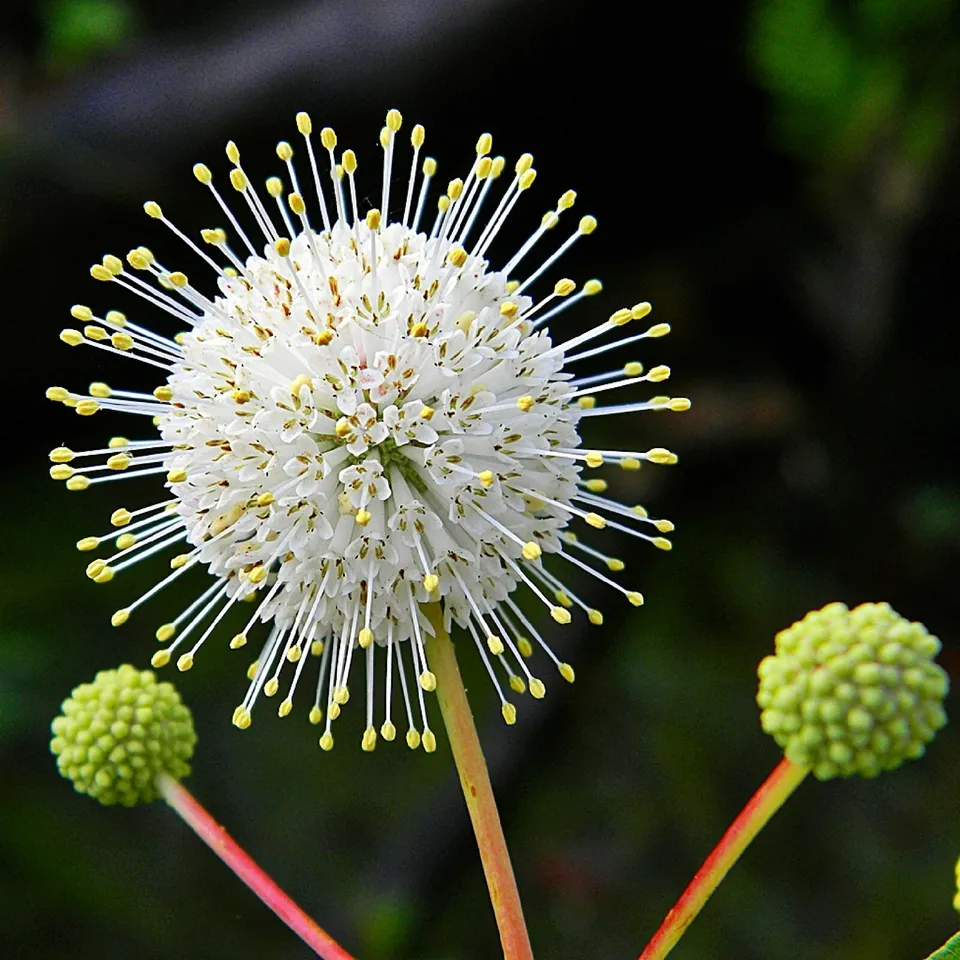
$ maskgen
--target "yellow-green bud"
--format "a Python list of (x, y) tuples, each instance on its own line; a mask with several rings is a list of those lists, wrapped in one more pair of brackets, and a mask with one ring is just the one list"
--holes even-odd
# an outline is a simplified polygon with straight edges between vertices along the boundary
[(808, 768), (821, 780), (856, 774), (867, 777), (898, 767), (904, 760), (918, 758), (947, 718), (942, 705), (949, 683), (945, 671), (932, 661), (941, 648), (938, 639), (930, 635), (922, 624), (905, 620), (885, 603), (865, 603), (850, 611), (843, 603), (833, 603), (809, 614), (776, 636), (776, 655), (765, 657), (758, 667), (760, 685), (757, 697), (763, 729), (774, 737), (790, 761)]
[(105, 805), (121, 804), (129, 807), (157, 799), (156, 777), (164, 772), (179, 780), (190, 773), (188, 761), (192, 755), (196, 738), (191, 714), (170, 682), (157, 683), (152, 671), (139, 671), (128, 664), (115, 669), (98, 672), (93, 682), (76, 687), (62, 705), (62, 714), (53, 720), (51, 728), (54, 735), (50, 745), (61, 774), (72, 781), (76, 790), (95, 798)]

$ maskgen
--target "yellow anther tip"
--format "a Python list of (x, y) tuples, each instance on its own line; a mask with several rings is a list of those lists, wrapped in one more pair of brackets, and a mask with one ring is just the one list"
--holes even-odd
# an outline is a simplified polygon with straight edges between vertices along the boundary
[(666, 538), (660, 537), (655, 537), (652, 542), (659, 549), (666, 551), (672, 550), (672, 542)]
[(648, 302), (641, 302), (631, 307), (631, 315), (634, 320), (638, 320), (647, 316), (652, 310), (652, 305)]
[(309, 713), (309, 722), (313, 725), (317, 725), (322, 722), (323, 716), (323, 710), (314, 704)]
[(491, 635), (486, 639), (487, 647), (494, 656), (498, 656), (504, 652), (504, 645), (501, 639), (495, 635)]
[(157, 630), (155, 635), (158, 642), (165, 642), (174, 636), (177, 628), (175, 624), (171, 623), (167, 623), (160, 626)]
[(435, 574), (428, 574), (424, 577), (423, 582), (424, 588), (429, 592), (436, 590), (439, 585), (439, 577)]
[(554, 288), (554, 292), (557, 296), (566, 297), (576, 289), (576, 285), (574, 281), (568, 278), (564, 278), (557, 282)]
[(342, 162), (343, 168), (348, 175), (351, 175), (356, 172), (358, 165), (356, 154), (352, 149), (347, 149), (342, 156)]
[(672, 412), (684, 412), (690, 409), (692, 405), (690, 398), (679, 397), (670, 399), (667, 405)]
[(187, 478), (186, 470), (179, 468), (178, 469), (174, 469), (168, 472), (166, 478), (169, 483), (173, 484), (185, 482)]
[(248, 183), (246, 176), (240, 169), (234, 168), (230, 173), (230, 181), (235, 190), (239, 192), (246, 190)]
[(387, 127), (394, 132), (401, 130), (402, 120), (402, 115), (400, 111), (394, 107), (387, 111), (385, 122)]
[(73, 468), (66, 464), (54, 464), (49, 470), (49, 474), (52, 479), (59, 481), (66, 480), (73, 476), (75, 472)]
[(599, 468), (603, 463), (603, 455), (597, 451), (591, 451), (586, 454), (585, 461), (587, 466), (591, 468)]
[(264, 694), (268, 697), (273, 697), (277, 692), (279, 688), (279, 682), (276, 677), (273, 677), (268, 680), (264, 686)]
[(422, 735), (422, 743), (424, 751), (428, 753), (432, 753), (435, 752), (437, 744), (435, 734), (427, 728)]
[(526, 685), (522, 679), (516, 675), (512, 675), (509, 679), (509, 685), (513, 691), (521, 695), (526, 691)]
[(278, 255), (284, 258), (289, 256), (291, 244), (288, 238), (279, 238), (274, 242), (274, 247)]
[(293, 150), (290, 144), (285, 141), (279, 141), (276, 147), (276, 153), (279, 159), (285, 162), (293, 158)]
[(406, 738), (406, 743), (411, 750), (415, 750), (419, 747), (421, 740), (420, 733), (416, 730), (411, 728), (407, 731)]
[(594, 478), (586, 481), (585, 485), (590, 492), (597, 493), (603, 493), (608, 489), (608, 485), (607, 481), (599, 478)]
[(278, 709), (278, 716), (282, 718), (287, 716), (292, 711), (293, 705), (293, 701), (288, 697), (281, 702)]
[(379, 210), (375, 209), (371, 209), (367, 214), (365, 220), (367, 227), (372, 230), (375, 230), (379, 228), (381, 221), (381, 215)]
[(595, 217), (589, 215), (581, 218), (578, 225), (578, 230), (581, 235), (589, 235), (597, 228), (597, 221)]
[(562, 625), (569, 624), (571, 621), (571, 616), (568, 610), (561, 606), (553, 606), (550, 611), (551, 617), (558, 623)]
[(176, 664), (179, 671), (185, 672), (192, 668), (194, 661), (193, 654), (188, 652), (179, 657)]
[(59, 337), (61, 341), (71, 346), (80, 345), (83, 341), (83, 335), (77, 330), (70, 328), (65, 328), (60, 332)]
[(160, 668), (168, 664), (171, 658), (171, 653), (167, 650), (159, 650), (154, 653), (151, 658), (151, 665), (155, 668)]
[(526, 395), (517, 399), (516, 404), (519, 409), (524, 412), (529, 412), (535, 404), (534, 396)]
[(596, 625), (602, 625), (604, 621), (603, 615), (601, 611), (595, 609), (591, 609), (588, 614), (588, 619), (591, 624)]
[(606, 525), (606, 520), (598, 514), (592, 512), (585, 515), (584, 518), (585, 522), (596, 529), (603, 529)]
[(309, 135), (312, 131), (312, 121), (308, 113), (301, 111), (296, 114), (296, 124), (299, 132), (304, 135)]
[(372, 514), (368, 511), (364, 509), (359, 509), (355, 517), (357, 525), (366, 526), (372, 518)]
[(670, 325), (666, 323), (661, 323), (653, 326), (645, 333), (649, 337), (658, 338), (667, 335), (671, 329)]
[(620, 572), (625, 569), (625, 565), (622, 560), (615, 558), (611, 558), (606, 561), (607, 568), (612, 572)]
[(372, 631), (368, 628), (364, 628), (360, 630), (358, 637), (358, 641), (361, 648), (366, 649), (373, 643), (374, 635)]
[(396, 736), (396, 727), (391, 721), (385, 721), (380, 728), (380, 734), (386, 742), (392, 742)]
[(516, 709), (514, 705), (505, 701), (502, 705), (501, 710), (504, 721), (509, 725), (515, 724), (516, 720)]
[(585, 295), (592, 296), (597, 294), (602, 291), (603, 287), (602, 282), (596, 279), (591, 279), (585, 283), (583, 288)]
[(484, 488), (489, 488), (495, 481), (495, 474), (490, 470), (485, 470), (478, 473), (478, 478)]
[(537, 172), (534, 168), (528, 169), (520, 176), (518, 186), (519, 190), (522, 191), (528, 190), (533, 184), (536, 178)]
[(334, 739), (332, 734), (328, 731), (323, 734), (319, 740), (319, 745), (324, 752), (329, 752), (334, 747)]
[(529, 682), (530, 695), (536, 699), (542, 699), (545, 694), (545, 686), (542, 681), (536, 678), (531, 678)]
[(82, 475), (75, 475), (66, 480), (66, 489), (76, 492), (82, 491), (88, 488), (90, 484), (89, 478)]
[(658, 531), (662, 533), (667, 533), (672, 532), (675, 528), (674, 524), (670, 521), (665, 519), (655, 521), (655, 525)]
[(672, 465), (678, 463), (678, 456), (665, 448), (654, 448), (646, 452), (647, 459), (654, 463), (664, 465)]
[(561, 663), (559, 666), (559, 671), (562, 677), (569, 683), (573, 683), (575, 679), (575, 672), (572, 666), (568, 663)]
[(643, 595), (635, 591), (628, 591), (626, 596), (630, 604), (636, 607), (643, 605), (644, 601)]
[(522, 547), (522, 555), (525, 560), (532, 561), (539, 559), (541, 557), (542, 553), (541, 547), (534, 541), (529, 541)]
[(478, 139), (476, 146), (476, 151), (477, 155), (482, 157), (488, 155), (492, 147), (492, 135), (488, 133), (483, 133)]
[(423, 144), (425, 140), (425, 128), (420, 124), (416, 124), (411, 131), (411, 145), (415, 148), (419, 149)]
[(432, 692), (436, 690), (437, 682), (436, 677), (432, 671), (426, 670), (420, 674), (419, 679), (420, 686), (427, 692)]
[(143, 208), (145, 213), (152, 218), (162, 218), (162, 211), (160, 205), (153, 201), (148, 201), (144, 203)]
[(377, 733), (373, 727), (368, 727), (364, 732), (362, 737), (361, 746), (365, 752), (371, 752), (375, 749), (377, 737)]
[(131, 611), (127, 608), (123, 608), (114, 612), (111, 618), (111, 622), (112, 626), (117, 627), (126, 623), (130, 616)]
[(596, 406), (596, 397), (592, 396), (584, 396), (577, 398), (577, 407), (584, 410), (594, 409)]
[(100, 540), (98, 537), (91, 536), (77, 540), (76, 547), (78, 551), (86, 552), (95, 549), (100, 544)]

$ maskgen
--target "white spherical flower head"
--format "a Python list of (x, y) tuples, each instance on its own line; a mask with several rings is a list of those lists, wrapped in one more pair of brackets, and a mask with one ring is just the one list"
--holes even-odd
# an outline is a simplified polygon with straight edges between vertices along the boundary
[(662, 396), (613, 406), (597, 406), (596, 395), (667, 378), (668, 368), (629, 363), (609, 372), (578, 377), (569, 367), (625, 344), (668, 333), (666, 323), (623, 337), (620, 328), (647, 315), (648, 303), (621, 310), (566, 342), (554, 343), (546, 323), (601, 286), (561, 279), (542, 291), (542, 278), (578, 238), (594, 231), (596, 221), (584, 216), (566, 239), (534, 269), (518, 269), (576, 200), (570, 190), (500, 270), (485, 259), (505, 220), (536, 179), (530, 155), (523, 155), (498, 190), (505, 160), (490, 157), (491, 137), (483, 135), (467, 178), (450, 181), (429, 230), (423, 217), (437, 163), (420, 159), (424, 128), (413, 127), (410, 177), (395, 206), (390, 195), (401, 114), (391, 109), (381, 135), (383, 170), (381, 208), (363, 214), (358, 206), (354, 152), (336, 153), (337, 137), (326, 127), (317, 151), (308, 115), (297, 115), (312, 178), (310, 213), (286, 142), (277, 146), (292, 192), (273, 176), (261, 196), (246, 178), (234, 143), (227, 144), (231, 185), (262, 238), (257, 247), (200, 163), (193, 170), (231, 226), (235, 247), (221, 228), (202, 231), (207, 250), (182, 233), (152, 201), (144, 210), (176, 234), (216, 275), (216, 290), (164, 266), (143, 246), (94, 266), (91, 273), (161, 308), (185, 334), (157, 333), (113, 310), (100, 319), (85, 305), (71, 311), (84, 327), (62, 331), (62, 340), (135, 359), (161, 371), (165, 381), (150, 394), (92, 384), (87, 395), (52, 387), (47, 394), (86, 415), (105, 409), (145, 415), (160, 433), (143, 439), (115, 438), (101, 451), (53, 450), (51, 474), (75, 491), (123, 477), (165, 476), (168, 496), (135, 510), (115, 510), (112, 533), (80, 540), (81, 551), (110, 545), (116, 551), (86, 567), (90, 578), (104, 583), (139, 560), (175, 550), (169, 575), (113, 615), (116, 626), (193, 567), (205, 567), (214, 581), (156, 634), (165, 646), (152, 657), (158, 668), (173, 659), (184, 671), (237, 601), (252, 601), (252, 615), (229, 645), (237, 649), (256, 636), (262, 644), (233, 722), (245, 728), (257, 699), (284, 691), (278, 713), (287, 716), (302, 683), (312, 723), (325, 723), (321, 747), (333, 746), (332, 723), (348, 700), (355, 660), (365, 660), (366, 708), (365, 750), (395, 737), (395, 692), (406, 714), (408, 745), (434, 749), (424, 695), (437, 687), (424, 648), (432, 627), (421, 605), (441, 603), (446, 627), (459, 624), (474, 641), (511, 724), (516, 712), (503, 689), (543, 697), (546, 685), (526, 665), (537, 646), (568, 681), (574, 678), (514, 599), (519, 587), (563, 625), (577, 607), (596, 625), (603, 618), (563, 584), (564, 566), (586, 571), (639, 606), (643, 599), (596, 569), (621, 570), (624, 564), (581, 542), (567, 525), (610, 526), (667, 550), (671, 524), (605, 498), (606, 481), (581, 476), (585, 468), (676, 462), (669, 450), (582, 450), (579, 432), (585, 417), (642, 410), (685, 410), (690, 401)]

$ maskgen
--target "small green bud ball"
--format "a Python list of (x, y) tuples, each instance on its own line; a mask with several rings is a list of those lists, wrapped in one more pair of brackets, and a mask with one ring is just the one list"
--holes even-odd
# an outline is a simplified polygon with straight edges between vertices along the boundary
[(152, 671), (140, 671), (127, 664), (115, 669), (98, 672), (93, 682), (76, 687), (62, 705), (62, 713), (52, 721), (51, 751), (56, 755), (59, 772), (73, 783), (75, 789), (96, 799), (105, 805), (121, 804), (130, 807), (157, 799), (156, 777), (165, 771), (178, 781), (190, 773), (188, 761), (192, 755), (196, 739), (191, 713), (169, 682), (157, 683)]
[(948, 674), (933, 661), (941, 646), (922, 624), (905, 620), (885, 603), (865, 603), (850, 611), (843, 603), (833, 603), (809, 614), (775, 637), (776, 653), (761, 660), (758, 670), (760, 685), (757, 697), (763, 729), (774, 737), (790, 761), (810, 769), (819, 780), (856, 774), (869, 778), (900, 765), (904, 759), (922, 757), (926, 745), (947, 720), (942, 704), (949, 687)]

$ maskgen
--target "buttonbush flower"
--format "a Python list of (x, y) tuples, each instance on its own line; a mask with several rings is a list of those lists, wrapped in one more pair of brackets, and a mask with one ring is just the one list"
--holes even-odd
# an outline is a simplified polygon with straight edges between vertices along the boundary
[[(611, 527), (666, 550), (671, 523), (605, 497), (606, 480), (584, 476), (585, 469), (675, 463), (666, 449), (584, 450), (580, 422), (595, 415), (688, 409), (689, 400), (664, 396), (599, 407), (597, 396), (667, 379), (669, 368), (631, 362), (604, 373), (580, 375), (581, 361), (669, 331), (667, 323), (623, 335), (651, 311), (648, 302), (625, 308), (559, 343), (547, 327), (562, 311), (599, 292), (602, 284), (560, 278), (541, 290), (558, 259), (597, 224), (585, 215), (550, 253), (534, 256), (577, 199), (566, 191), (517, 251), (496, 269), (486, 257), (506, 221), (534, 184), (533, 157), (524, 153), (506, 178), (504, 157), (491, 157), (491, 136), (481, 136), (467, 177), (450, 180), (429, 226), (424, 212), (438, 165), (421, 157), (425, 130), (418, 124), (411, 133), (412, 159), (396, 150), (401, 115), (392, 109), (381, 132), (382, 182), (380, 209), (363, 210), (358, 202), (357, 157), (326, 127), (315, 142), (310, 116), (297, 114), (306, 163), (296, 170), (290, 143), (276, 146), (289, 183), (271, 176), (263, 194), (248, 180), (235, 143), (228, 143), (229, 184), (252, 232), (248, 233), (202, 163), (193, 172), (228, 227), (202, 230), (203, 247), (180, 230), (153, 201), (144, 210), (177, 236), (213, 273), (215, 283), (195, 282), (142, 246), (91, 267), (93, 279), (139, 297), (167, 316), (159, 333), (119, 312), (72, 307), (80, 326), (62, 331), (61, 340), (138, 361), (160, 374), (153, 392), (114, 389), (98, 381), (85, 394), (52, 387), (47, 395), (86, 416), (102, 410), (143, 416), (156, 432), (112, 439), (100, 450), (53, 449), (51, 475), (74, 491), (125, 478), (160, 478), (167, 494), (112, 513), (113, 531), (79, 541), (80, 550), (108, 549), (86, 569), (101, 584), (140, 561), (172, 550), (171, 571), (112, 615), (118, 626), (193, 567), (207, 568), (213, 582), (157, 630), (156, 668), (172, 660), (184, 671), (235, 604), (251, 600), (254, 611), (229, 646), (261, 643), (233, 722), (246, 728), (257, 700), (280, 693), (279, 715), (292, 712), (295, 692), (306, 685), (309, 719), (325, 726), (320, 745), (333, 746), (332, 724), (349, 698), (356, 660), (365, 660), (366, 749), (396, 736), (394, 696), (399, 685), (410, 747), (435, 748), (424, 696), (437, 686), (423, 645), (431, 628), (419, 604), (441, 602), (447, 629), (454, 621), (471, 637), (497, 691), (506, 722), (516, 719), (507, 691), (543, 697), (546, 685), (527, 664), (537, 647), (568, 682), (575, 677), (515, 598), (525, 591), (562, 626), (578, 608), (594, 625), (603, 617), (565, 585), (566, 571), (584, 571), (638, 606), (643, 596), (606, 575), (624, 563), (581, 541), (571, 522), (589, 530)], [(397, 198), (390, 195), (401, 164), (406, 181)]]

